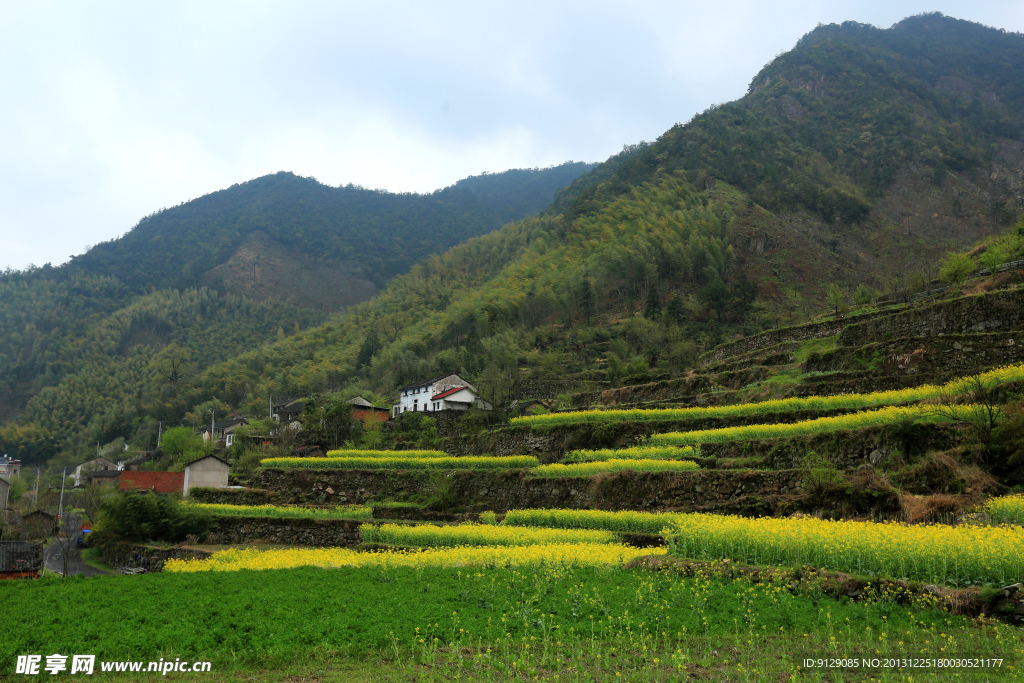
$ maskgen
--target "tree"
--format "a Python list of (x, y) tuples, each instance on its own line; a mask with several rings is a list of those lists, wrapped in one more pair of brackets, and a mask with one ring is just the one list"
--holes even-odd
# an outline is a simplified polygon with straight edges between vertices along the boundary
[(940, 416), (948, 421), (964, 424), (971, 428), (985, 448), (986, 458), (990, 457), (992, 451), (993, 435), (1004, 414), (1004, 406), (998, 388), (998, 381), (992, 384), (986, 384), (979, 373), (961, 379), (954, 391), (945, 391), (939, 396), (932, 409), (933, 414)]
[(193, 361), (191, 351), (187, 348), (180, 347), (175, 343), (170, 343), (158, 352), (150, 362), (149, 366), (155, 377), (160, 383), (169, 384), (176, 386), (179, 382), (195, 373), (199, 365)]
[(951, 285), (959, 283), (963, 281), (975, 271), (976, 267), (974, 263), (966, 253), (949, 251), (940, 264), (938, 273), (939, 279)]
[(826, 297), (826, 302), (830, 308), (834, 308), (835, 315), (838, 315), (841, 308), (845, 307), (846, 303), (846, 294), (842, 288), (834, 282), (830, 287)]
[(160, 450), (173, 456), (176, 461), (182, 461), (192, 456), (198, 458), (205, 454), (206, 446), (201, 436), (196, 434), (188, 427), (179, 426), (168, 429), (161, 437)]
[(357, 366), (362, 367), (369, 365), (373, 357), (383, 346), (376, 329), (370, 328), (363, 343), (358, 352), (357, 359)]
[(652, 282), (648, 288), (647, 296), (644, 309), (644, 317), (650, 320), (656, 320), (660, 318), (662, 314), (662, 306), (660, 294), (656, 285)]
[(305, 400), (305, 408), (300, 418), (303, 428), (301, 434), (302, 439), (311, 445), (316, 445), (325, 449), (337, 449), (346, 441), (350, 439), (352, 434), (352, 417), (353, 405), (339, 398), (317, 393)]
[(858, 305), (866, 305), (871, 303), (874, 297), (874, 295), (870, 288), (866, 285), (862, 283), (857, 288), (854, 294), (854, 303)]
[(677, 296), (672, 296), (667, 303), (666, 314), (667, 319), (678, 325), (686, 321), (687, 313), (685, 305), (681, 298)]

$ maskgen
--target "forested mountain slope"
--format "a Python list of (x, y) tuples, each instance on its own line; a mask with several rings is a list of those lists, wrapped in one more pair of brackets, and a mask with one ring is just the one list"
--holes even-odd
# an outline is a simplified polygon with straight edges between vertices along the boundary
[[(392, 278), (428, 254), (441, 252), (471, 237), (493, 231), (505, 223), (545, 209), (556, 191), (592, 165), (568, 163), (544, 170), (515, 170), (465, 179), (452, 186), (427, 195), (390, 193), (352, 186), (332, 187), (285, 172), (252, 180), (148, 216), (123, 237), (96, 246), (71, 262), (68, 269), (115, 277), (136, 292), (147, 288), (190, 287), (209, 279), (213, 269), (229, 262), (240, 247), (262, 237), (261, 256), (283, 251), (297, 263), (291, 264), (297, 271), (314, 264), (326, 271), (345, 270), (359, 291), (356, 297), (345, 296), (345, 292), (328, 292), (330, 310), (365, 299)], [(316, 291), (299, 279), (294, 285), (312, 296)], [(212, 284), (222, 284), (223, 273), (214, 273)], [(240, 286), (229, 278), (224, 284)]]
[(895, 262), (915, 268), (913, 253), (926, 260), (1006, 226), (1024, 206), (1024, 79), (1024, 36), (934, 14), (911, 17), (886, 30), (852, 22), (818, 27), (753, 77), (748, 94), (738, 101), (715, 107), (670, 130), (653, 143), (636, 145), (580, 178), (559, 194), (550, 211), (571, 217), (591, 211), (605, 199), (627, 193), (636, 184), (681, 170), (699, 187), (712, 187), (716, 179), (725, 180), (812, 240), (828, 245), (839, 257), (834, 277), (851, 280), (850, 267), (862, 270), (862, 280), (874, 277)]
[[(81, 340), (112, 324), (136, 298), (157, 291), (206, 287), (217, 292), (288, 305), (260, 307), (262, 314), (279, 320), (267, 328), (272, 336), (258, 340), (241, 335), (252, 346), (276, 338), (276, 328), (292, 333), (297, 322), (303, 327), (323, 321), (331, 311), (371, 298), (380, 286), (427, 254), (440, 252), (472, 236), (489, 232), (516, 218), (541, 211), (557, 190), (592, 165), (569, 163), (547, 169), (513, 170), (468, 178), (430, 195), (396, 194), (353, 187), (332, 188), (286, 172), (263, 177), (151, 215), (123, 237), (97, 246), (65, 265), (0, 273), (0, 419), (9, 419), (24, 409), (27, 400), (69, 373), (86, 370), (79, 352)], [(230, 343), (211, 354), (201, 353), (195, 358), (203, 367), (248, 348)], [(191, 329), (192, 334), (215, 334), (216, 321)], [(161, 319), (160, 324), (176, 329), (177, 321)], [(153, 339), (154, 350), (166, 340)]]

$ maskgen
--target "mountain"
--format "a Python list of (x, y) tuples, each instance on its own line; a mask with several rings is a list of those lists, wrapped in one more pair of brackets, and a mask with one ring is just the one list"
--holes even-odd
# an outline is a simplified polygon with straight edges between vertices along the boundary
[[(1024, 204), (1024, 91), (1017, 76), (1024, 65), (1024, 37), (938, 15), (921, 15), (884, 30), (853, 23), (818, 27), (756, 75), (743, 99), (710, 109), (651, 142), (634, 145), (572, 181), (541, 214), (468, 239), (442, 254), (428, 257), (388, 283), (378, 296), (326, 321), (200, 368), (180, 382), (139, 392), (126, 419), (113, 412), (85, 426), (79, 418), (59, 427), (61, 443), (77, 439), (150, 438), (118, 426), (156, 419), (173, 421), (198, 412), (214, 398), (236, 409), (260, 411), (269, 398), (343, 389), (388, 395), (395, 387), (424, 376), (458, 371), (499, 403), (516, 396), (545, 396), (679, 375), (691, 368), (701, 350), (732, 336), (797, 322), (825, 310), (824, 298), (831, 285), (866, 298), (905, 287), (908, 278), (923, 286), (933, 276), (944, 253), (1005, 230)], [(0, 431), (0, 446), (14, 442), (14, 430), (36, 428), (44, 413), (74, 414), (75, 374), (55, 384), (45, 403), (33, 398), (21, 420)], [(191, 275), (209, 276), (243, 245), (225, 247), (217, 264), (200, 256)], [(266, 221), (246, 237), (282, 243)], [(117, 407), (118, 393), (94, 380), (95, 393)], [(289, 227), (305, 241), (304, 222)]]
[(935, 14), (911, 17), (886, 30), (853, 22), (819, 27), (801, 39), (795, 49), (776, 58), (752, 79), (748, 94), (738, 101), (710, 109), (684, 125), (676, 125), (654, 143), (637, 145), (584, 175), (559, 194), (550, 210), (571, 217), (591, 211), (605, 199), (628, 193), (635, 185), (681, 170), (699, 187), (723, 180), (743, 191), (749, 199), (789, 222), (812, 221), (811, 239), (834, 242), (845, 258), (859, 260), (872, 271), (884, 271), (884, 263), (907, 258), (908, 253), (921, 248), (926, 259), (1006, 226), (1024, 206), (1024, 188), (1020, 174), (1024, 120), (1024, 84), (1018, 74), (1024, 59), (1022, 36)]
[(68, 264), (71, 271), (116, 278), (134, 292), (205, 285), (256, 298), (281, 300), (319, 310), (336, 310), (371, 297), (386, 282), (428, 254), (441, 252), (471, 237), (493, 231), (505, 223), (544, 210), (556, 191), (593, 165), (571, 162), (547, 169), (514, 170), (468, 178), (431, 194), (398, 194), (353, 186), (333, 187), (286, 172), (258, 178), (145, 217), (125, 236), (94, 247)]
[[(67, 264), (0, 273), (0, 419), (12, 420), (24, 411), (29, 401), (72, 374), (102, 371), (116, 376), (108, 362), (125, 362), (124, 349), (152, 355), (170, 343), (186, 346), (200, 369), (277, 337), (325, 320), (331, 312), (372, 297), (388, 280), (425, 256), (547, 207), (556, 190), (593, 165), (571, 162), (547, 169), (517, 170), (472, 177), (428, 195), (387, 193), (350, 186), (334, 188), (286, 172), (263, 177), (148, 216), (123, 237), (96, 246)], [(232, 339), (220, 334), (221, 326), (249, 308), (260, 324)], [(101, 393), (84, 391), (105, 407), (117, 392), (108, 383)], [(160, 330), (142, 342), (133, 342), (132, 325)], [(203, 337), (217, 338), (219, 345), (211, 346)]]

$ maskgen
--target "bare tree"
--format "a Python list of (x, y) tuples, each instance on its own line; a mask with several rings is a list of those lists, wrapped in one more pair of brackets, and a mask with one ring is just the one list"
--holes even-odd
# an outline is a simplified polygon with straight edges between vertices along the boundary
[(953, 390), (944, 390), (932, 407), (932, 412), (948, 421), (967, 425), (973, 430), (985, 448), (986, 458), (990, 457), (994, 430), (998, 423), (1004, 417), (1004, 407), (997, 380), (984, 381), (981, 374), (975, 374), (961, 379)]
[(77, 546), (77, 542), (80, 534), (80, 526), (78, 517), (72, 513), (64, 512), (55, 529), (56, 535), (55, 542), (58, 546), (62, 567), (62, 575), (66, 577), (68, 574), (68, 570), (71, 558)]

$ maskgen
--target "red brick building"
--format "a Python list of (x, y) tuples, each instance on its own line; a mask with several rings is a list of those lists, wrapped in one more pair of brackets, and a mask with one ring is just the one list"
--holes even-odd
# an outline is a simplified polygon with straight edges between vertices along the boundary
[(184, 472), (146, 471), (122, 471), (120, 478), (120, 491), (132, 489), (151, 491), (158, 493), (182, 493), (184, 486)]

